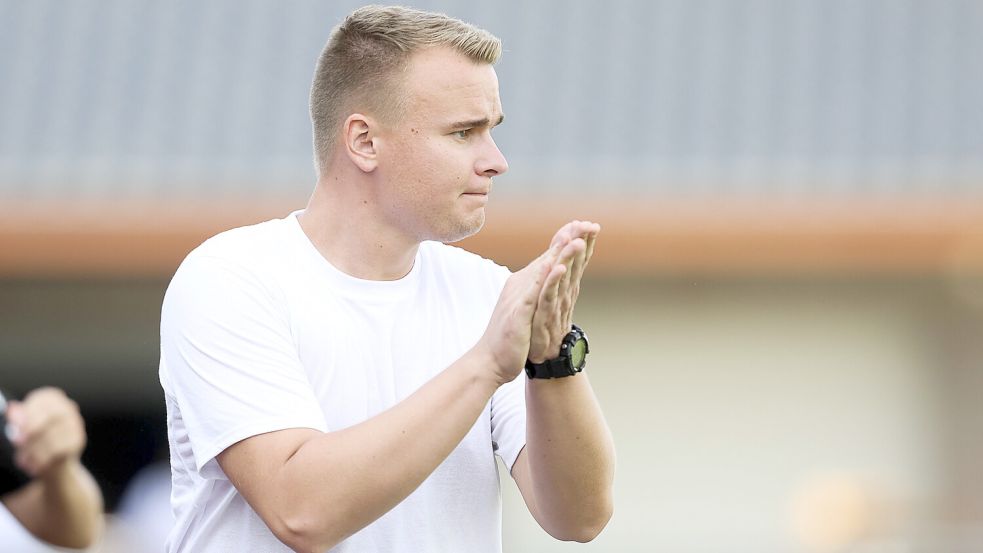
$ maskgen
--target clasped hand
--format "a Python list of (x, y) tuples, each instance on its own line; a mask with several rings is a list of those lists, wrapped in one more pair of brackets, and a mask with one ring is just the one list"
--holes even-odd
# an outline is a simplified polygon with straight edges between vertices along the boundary
[(571, 221), (558, 230), (554, 236), (548, 249), (524, 268), (511, 276), (503, 289), (483, 341), (488, 343), (492, 357), (498, 366), (500, 379), (504, 383), (515, 378), (523, 368), (526, 359), (538, 363), (558, 356), (563, 338), (571, 329), (574, 308), (579, 294), (581, 278), (593, 252), (595, 242), (600, 230), (600, 225), (587, 221)]
[(76, 403), (57, 388), (46, 387), (32, 391), (20, 402), (11, 401), (6, 412), (9, 427), (8, 434), (15, 448), (15, 462), (25, 472), (33, 477), (43, 476), (66, 461), (79, 458), (86, 442), (84, 423)]

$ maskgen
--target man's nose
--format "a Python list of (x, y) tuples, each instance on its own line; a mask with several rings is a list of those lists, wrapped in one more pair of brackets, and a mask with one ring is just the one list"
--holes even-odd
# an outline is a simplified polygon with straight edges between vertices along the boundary
[(484, 155), (479, 160), (476, 168), (478, 173), (491, 177), (505, 173), (509, 168), (507, 160), (498, 147), (493, 138), (489, 136), (487, 140), (487, 146), (484, 151)]

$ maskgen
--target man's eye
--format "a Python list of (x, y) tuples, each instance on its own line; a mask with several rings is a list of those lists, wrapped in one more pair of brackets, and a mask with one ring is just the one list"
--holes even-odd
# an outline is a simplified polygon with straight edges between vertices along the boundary
[(467, 129), (463, 130), (460, 130), (453, 133), (456, 137), (462, 139), (466, 139), (470, 135), (471, 129)]

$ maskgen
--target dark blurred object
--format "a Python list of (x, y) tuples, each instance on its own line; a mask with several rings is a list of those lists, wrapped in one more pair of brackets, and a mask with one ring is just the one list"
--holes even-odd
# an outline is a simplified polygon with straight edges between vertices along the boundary
[(0, 433), (0, 495), (19, 489), (30, 481), (30, 477), (16, 466), (14, 460), (14, 448), (8, 435), (9, 431), (6, 418), (7, 404), (7, 395), (0, 389), (0, 429), (3, 429)]
[(88, 436), (88, 445), (82, 459), (102, 488), (106, 510), (112, 512), (116, 510), (121, 496), (133, 476), (141, 469), (153, 462), (167, 460), (166, 430), (162, 405), (144, 410), (107, 410), (82, 404)]

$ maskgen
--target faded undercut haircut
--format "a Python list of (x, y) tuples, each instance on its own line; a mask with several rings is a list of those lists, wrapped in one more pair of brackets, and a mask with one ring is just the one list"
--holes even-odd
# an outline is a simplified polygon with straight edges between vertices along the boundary
[(426, 12), (398, 6), (372, 6), (358, 8), (334, 29), (317, 62), (310, 97), (310, 108), (313, 130), (315, 165), (319, 172), (326, 167), (343, 122), (356, 109), (367, 109), (385, 122), (392, 122), (401, 117), (404, 101), (400, 78), (411, 54), (428, 47), (443, 46), (450, 47), (477, 63), (495, 64), (502, 52), (500, 40), (489, 32), (443, 14)]

